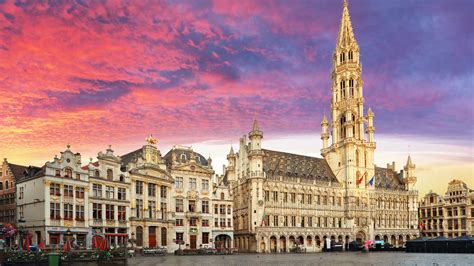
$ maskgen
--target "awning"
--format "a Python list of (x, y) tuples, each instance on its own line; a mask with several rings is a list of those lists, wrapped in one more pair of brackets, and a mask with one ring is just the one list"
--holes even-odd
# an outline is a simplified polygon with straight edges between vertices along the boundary
[[(46, 231), (50, 234), (65, 234), (68, 232), (66, 231), (62, 231), (52, 230), (48, 230), (50, 231)], [(73, 234), (88, 234), (88, 232), (86, 231), (70, 231), (72, 235)]]
[(105, 236), (127, 236), (128, 238), (128, 234), (126, 233), (105, 233)]

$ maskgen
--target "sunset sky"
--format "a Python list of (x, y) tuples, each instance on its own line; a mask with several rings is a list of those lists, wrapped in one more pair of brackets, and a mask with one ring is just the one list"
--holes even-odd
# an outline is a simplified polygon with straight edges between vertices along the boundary
[[(220, 173), (231, 143), (236, 148), (239, 137), (250, 130), (253, 118), (257, 118), (264, 133), (263, 147), (316, 156), (321, 148), (320, 123), (323, 112), (329, 113), (331, 57), (334, 49), (342, 11), (342, 0), (286, 1), (243, 0), (155, 1), (10, 1), (0, 0), (0, 155), (13, 163), (40, 165), (51, 159), (70, 143), (73, 151), (82, 153), (85, 161), (110, 144), (119, 155), (141, 147), (147, 135), (152, 134), (160, 139), (158, 146), (164, 155), (173, 144), (189, 144), (206, 157), (212, 155), (215, 170)], [(474, 189), (474, 15), (474, 0), (421, 0), (413, 1), (349, 0), (349, 8), (355, 35), (361, 50), (366, 109), (370, 105), (375, 113), (376, 163), (381, 167), (394, 160), (400, 170), (410, 153), (417, 167), (418, 187), (422, 195), (431, 189), (444, 194), (448, 180), (455, 178), (465, 181)]]

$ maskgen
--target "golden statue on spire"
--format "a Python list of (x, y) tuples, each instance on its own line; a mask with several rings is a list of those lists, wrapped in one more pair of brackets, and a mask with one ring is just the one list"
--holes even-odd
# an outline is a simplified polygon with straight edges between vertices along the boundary
[(150, 136), (145, 139), (146, 142), (151, 145), (155, 145), (156, 144), (158, 140), (152, 136), (152, 134), (150, 134)]

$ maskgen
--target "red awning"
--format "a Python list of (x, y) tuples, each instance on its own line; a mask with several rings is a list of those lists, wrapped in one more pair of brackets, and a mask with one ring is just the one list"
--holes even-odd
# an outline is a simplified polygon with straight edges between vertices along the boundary
[(127, 236), (128, 238), (128, 234), (126, 233), (105, 233), (105, 236)]

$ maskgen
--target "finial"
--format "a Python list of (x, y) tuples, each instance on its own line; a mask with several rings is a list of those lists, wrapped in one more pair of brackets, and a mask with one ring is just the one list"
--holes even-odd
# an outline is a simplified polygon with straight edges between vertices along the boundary
[(234, 151), (233, 146), (231, 146), (229, 154), (233, 155), (234, 153)]
[(253, 126), (253, 131), (259, 131), (259, 128), (258, 123), (256, 119), (254, 119)]
[(111, 149), (111, 145), (109, 143), (108, 148)]
[(67, 149), (69, 150), (71, 145), (69, 144), (67, 144)]
[(344, 0), (343, 2), (343, 6), (346, 7), (348, 6), (348, 4), (347, 0)]
[(145, 139), (146, 142), (151, 145), (155, 145), (157, 143), (157, 139), (152, 136), (152, 134), (150, 134), (150, 136)]

